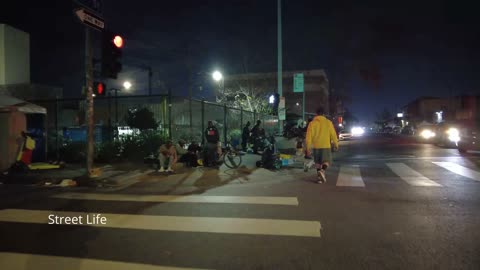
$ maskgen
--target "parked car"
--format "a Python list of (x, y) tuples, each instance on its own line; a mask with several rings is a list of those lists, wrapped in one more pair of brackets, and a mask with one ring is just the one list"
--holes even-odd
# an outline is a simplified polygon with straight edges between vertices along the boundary
[(352, 137), (352, 133), (346, 130), (343, 130), (339, 132), (339, 140), (350, 140)]
[(480, 127), (475, 127), (477, 128), (465, 128), (461, 129), (460, 134), (460, 139), (458, 143), (458, 149), (460, 153), (464, 153), (468, 151), (480, 151)]

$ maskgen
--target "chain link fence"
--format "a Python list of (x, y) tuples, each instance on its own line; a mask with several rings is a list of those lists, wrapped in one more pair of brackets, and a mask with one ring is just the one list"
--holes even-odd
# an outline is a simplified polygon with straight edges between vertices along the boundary
[[(182, 139), (188, 142), (195, 141), (202, 143), (204, 130), (206, 129), (208, 121), (212, 121), (220, 133), (220, 138), (223, 143), (230, 142), (235, 146), (240, 144), (242, 130), (248, 121), (252, 126), (260, 119), (267, 135), (272, 135), (276, 133), (278, 121), (276, 116), (269, 115), (226, 106), (222, 104), (165, 95), (155, 95), (153, 96), (119, 96), (95, 97), (94, 104), (95, 141), (98, 144), (113, 141), (115, 134), (131, 134), (132, 130), (127, 127), (126, 120), (129, 110), (134, 109), (148, 108), (153, 114), (155, 120), (159, 125), (157, 132), (164, 138), (170, 138), (175, 141)], [(86, 142), (86, 104), (84, 99), (78, 98), (76, 99), (35, 100), (31, 102), (47, 109), (47, 116), (45, 120), (46, 131), (41, 132), (47, 136), (44, 140), (49, 158), (58, 158), (61, 148), (66, 144), (74, 142), (82, 144)]]

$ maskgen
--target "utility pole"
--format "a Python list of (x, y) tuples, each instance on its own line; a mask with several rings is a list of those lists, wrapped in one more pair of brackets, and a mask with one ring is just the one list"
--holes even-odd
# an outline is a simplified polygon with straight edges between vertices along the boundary
[[(282, 86), (282, 28), (281, 7), (281, 0), (277, 0), (277, 83), (278, 93), (279, 97), (282, 97), (283, 93)], [(279, 120), (278, 122), (279, 124), (278, 129), (280, 134), (284, 133), (283, 132), (283, 121)]]
[(92, 63), (93, 57), (93, 51), (91, 39), (91, 31), (89, 27), (85, 27), (85, 65), (86, 85), (87, 115), (87, 158), (86, 163), (87, 174), (90, 179), (93, 175), (93, 167), (94, 145), (94, 120), (93, 79), (93, 67)]
[(152, 69), (149, 65), (148, 68), (148, 86), (149, 96), (153, 95), (152, 94)]

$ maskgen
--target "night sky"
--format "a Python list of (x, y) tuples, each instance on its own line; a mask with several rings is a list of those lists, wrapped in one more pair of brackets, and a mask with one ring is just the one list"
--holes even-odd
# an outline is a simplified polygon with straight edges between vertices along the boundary
[[(375, 113), (386, 107), (393, 111), (419, 96), (443, 96), (457, 94), (480, 93), (479, 61), (480, 35), (478, 8), (474, 1), (394, 1), (344, 1), (319, 1), (283, 0), (284, 70), (326, 69), (332, 87), (352, 97), (349, 107), (360, 120), (373, 120)], [(220, 69), (226, 74), (249, 72), (276, 72), (276, 0), (239, 1), (189, 1), (103, 0), (106, 27), (122, 34), (126, 39), (123, 59), (124, 71), (116, 82), (108, 82), (109, 87), (129, 78), (134, 84), (135, 94), (146, 94), (147, 73), (137, 66), (152, 65), (154, 73), (154, 93), (160, 93), (169, 88), (178, 93), (185, 94), (189, 70), (195, 74)], [(70, 1), (21, 1), (8, 7), (3, 2), (0, 11), (0, 21), (31, 33), (31, 82), (63, 87), (66, 97), (79, 96), (84, 79), (84, 28), (76, 19), (73, 13), (74, 4)], [(379, 76), (378, 87), (363, 78), (360, 71), (377, 72)]]

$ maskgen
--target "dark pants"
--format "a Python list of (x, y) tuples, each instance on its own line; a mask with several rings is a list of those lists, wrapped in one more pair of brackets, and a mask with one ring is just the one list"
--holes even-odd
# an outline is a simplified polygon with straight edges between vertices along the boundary
[(247, 151), (247, 145), (249, 138), (247, 137), (243, 137), (242, 139), (242, 143), (241, 143), (243, 151)]
[(217, 143), (207, 143), (206, 145), (204, 156), (204, 166), (216, 166), (217, 164), (218, 155), (217, 154)]
[(180, 157), (179, 162), (185, 163), (186, 165), (190, 167), (194, 167), (198, 166), (198, 158), (196, 154), (188, 152)]

